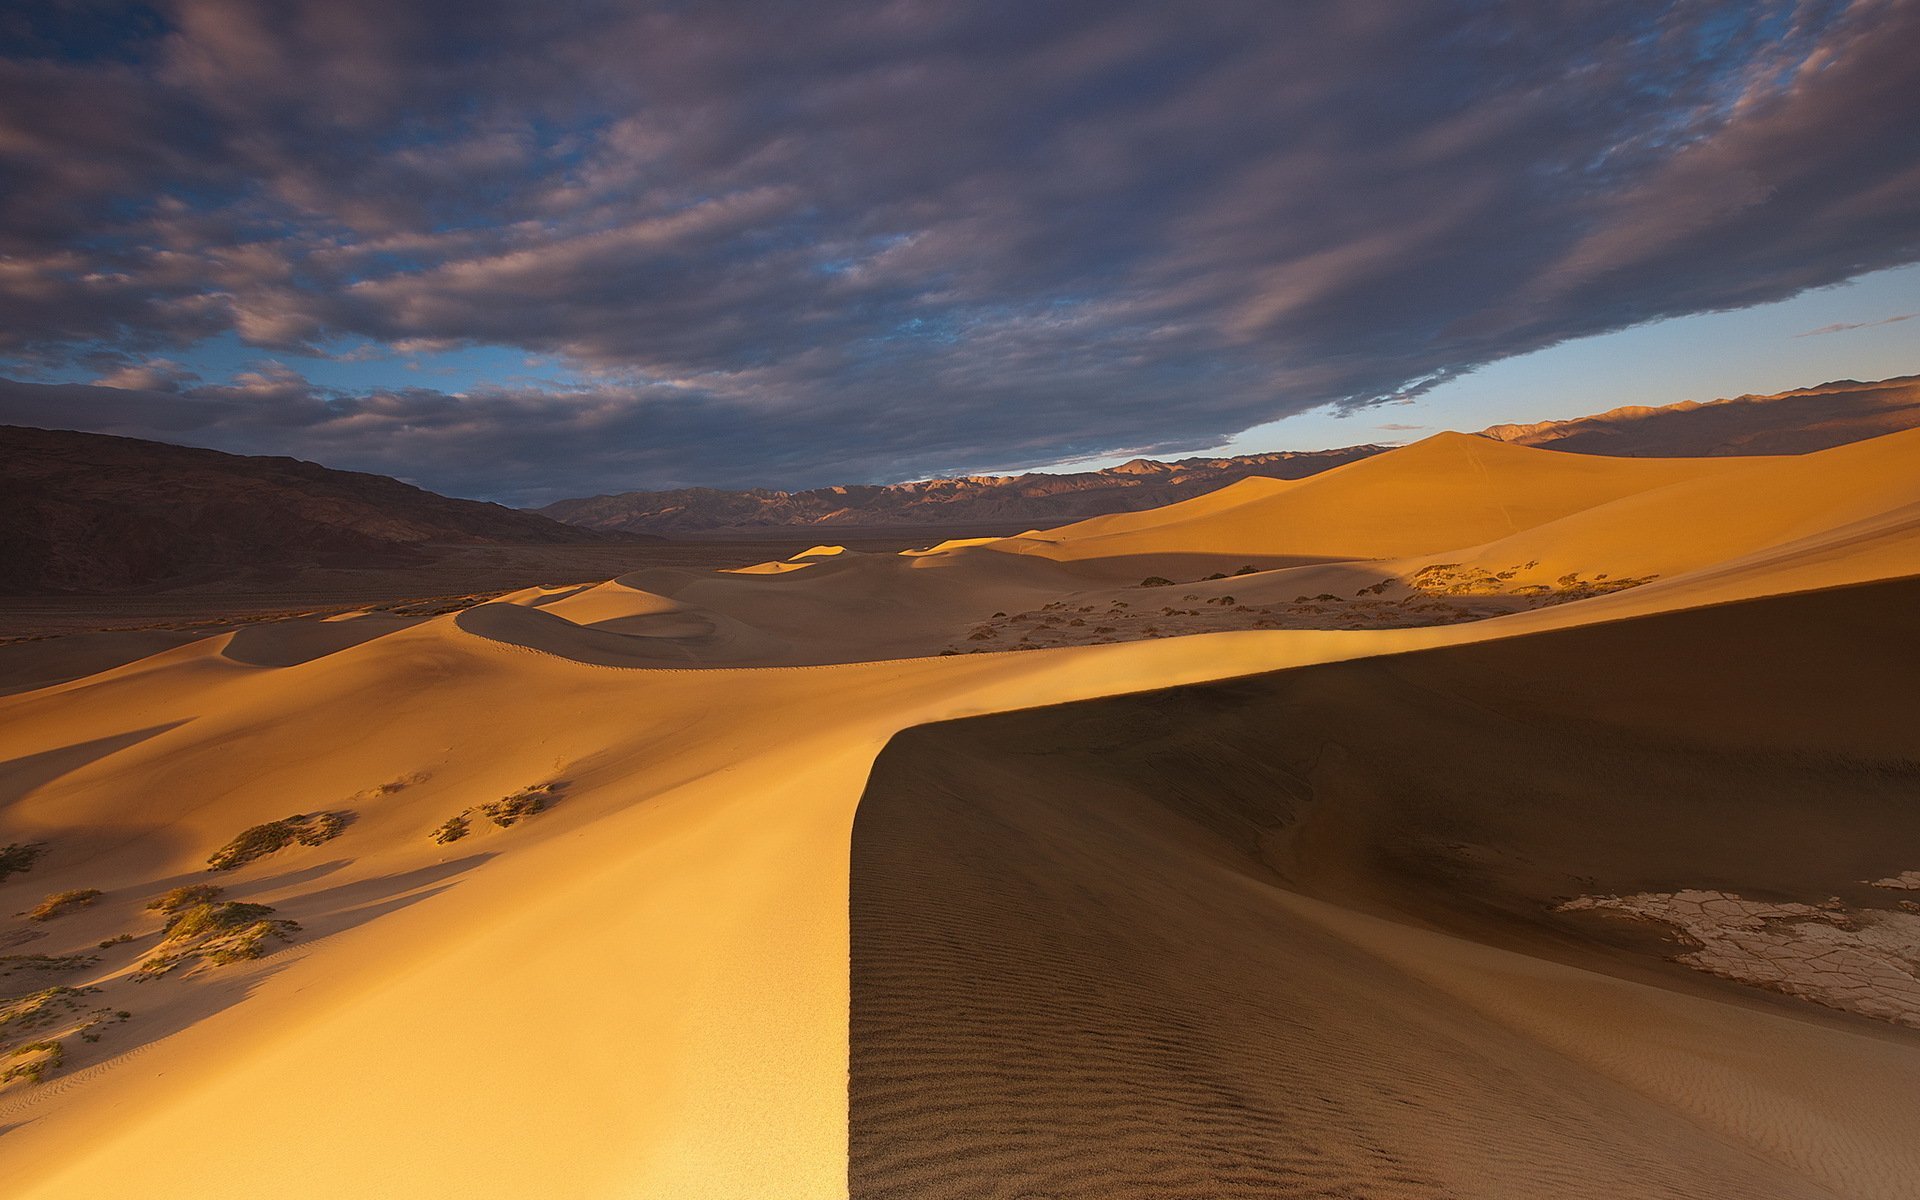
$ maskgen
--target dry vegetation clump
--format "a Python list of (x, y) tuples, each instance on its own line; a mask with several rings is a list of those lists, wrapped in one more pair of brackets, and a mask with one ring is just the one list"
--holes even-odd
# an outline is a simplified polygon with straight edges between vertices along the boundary
[(127, 1021), (133, 1014), (124, 1010), (115, 1011), (104, 1008), (93, 1010), (88, 1020), (75, 1031), (84, 1042), (95, 1043), (101, 1040), (101, 1028), (111, 1023)]
[(109, 949), (115, 946), (128, 943), (136, 940), (136, 935), (124, 932), (97, 943), (97, 948), (103, 950)]
[(265, 905), (232, 901), (200, 901), (174, 910), (163, 928), (161, 941), (140, 965), (140, 971), (149, 976), (165, 974), (196, 959), (215, 966), (264, 957), (269, 938), (288, 942), (301, 929), (296, 921), (273, 918), (274, 908)]
[(1159, 576), (1150, 576), (1143, 579), (1138, 586), (1143, 588), (1173, 586), (1175, 582), (1170, 579)]
[(555, 785), (551, 783), (544, 783), (523, 790), (499, 800), (479, 806), (479, 811), (499, 827), (506, 828), (525, 818), (545, 811), (554, 795)]
[(432, 832), (432, 840), (441, 845), (460, 840), (471, 832), (471, 821), (475, 814), (482, 815), (498, 827), (507, 828), (526, 818), (545, 811), (550, 805), (561, 785), (554, 781), (528, 787), (501, 799), (468, 808), (445, 821)]
[(339, 835), (346, 825), (351, 813), (323, 811), (311, 814), (295, 814), (287, 818), (254, 826), (243, 831), (230, 842), (216, 851), (208, 859), (209, 869), (216, 871), (233, 870), (292, 845), (317, 846)]
[(146, 905), (146, 910), (171, 914), (190, 906), (210, 903), (225, 893), (225, 889), (218, 885), (206, 884), (194, 884), (174, 888)]
[[(30, 1083), (41, 1082), (64, 1062), (64, 1046), (60, 1038), (76, 1034), (89, 1043), (100, 1041), (102, 1027), (131, 1018), (132, 1013), (101, 1007), (85, 1012), (85, 998), (100, 993), (100, 988), (55, 986), (0, 1002), (0, 1054), (4, 1054), (6, 1065), (0, 1069), (0, 1086), (20, 1079)], [(19, 1037), (31, 1037), (36, 1040), (17, 1043)]]
[(91, 906), (103, 893), (98, 889), (77, 889), (48, 895), (27, 914), (29, 919), (35, 921), (47, 921), (63, 915), (77, 908)]
[(360, 796), (368, 798), (382, 798), (396, 794), (408, 788), (425, 782), (429, 776), (423, 772), (414, 772), (377, 785), (362, 792)]
[(27, 872), (45, 851), (46, 847), (45, 843), (14, 843), (0, 847), (0, 883), (14, 874)]
[[(0, 1086), (21, 1080), (31, 1083), (40, 1083), (64, 1062), (64, 1046), (57, 1040), (44, 1040), (25, 1044), (15, 1048), (8, 1053), (7, 1065), (0, 1072)], [(24, 1061), (14, 1061), (24, 1056)]]
[(96, 956), (85, 954), (61, 955), (56, 956), (32, 954), (0, 956), (0, 979), (19, 971), (68, 971), (85, 969), (96, 965), (99, 961)]
[(550, 785), (542, 785), (515, 793), (504, 798), (477, 806), (477, 811), (501, 828), (510, 827), (525, 818), (543, 812), (549, 803)]
[(96, 987), (69, 987), (56, 985), (16, 998), (0, 1002), (0, 1039), (28, 1031), (42, 1029), (80, 1011), (83, 997), (99, 993)]

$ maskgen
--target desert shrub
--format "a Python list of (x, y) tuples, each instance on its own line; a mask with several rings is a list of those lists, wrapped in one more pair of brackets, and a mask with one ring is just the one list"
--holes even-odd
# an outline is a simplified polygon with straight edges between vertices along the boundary
[(425, 782), (427, 775), (422, 772), (414, 772), (405, 776), (380, 784), (369, 790), (369, 794), (375, 797), (382, 797), (395, 794), (409, 787)]
[(0, 956), (0, 977), (8, 976), (17, 971), (65, 971), (85, 969), (99, 963), (97, 956), (82, 954), (53, 956), (35, 955), (10, 955)]
[(121, 933), (97, 943), (97, 948), (104, 950), (119, 945), (135, 941), (135, 935), (131, 933)]
[(0, 1003), (0, 1037), (29, 1036), (50, 1026), (69, 1024), (72, 1017), (82, 1009), (84, 998), (98, 992), (99, 988), (89, 987), (74, 988), (55, 986)]
[(88, 1018), (76, 1031), (83, 1041), (96, 1044), (102, 1037), (102, 1031), (105, 1027), (130, 1019), (132, 1014), (124, 1010), (115, 1011), (105, 1008), (99, 1008), (92, 1011)]
[(485, 803), (466, 809), (445, 821), (432, 832), (432, 839), (440, 845), (460, 840), (470, 834), (472, 816), (477, 813), (501, 828), (508, 828), (526, 818), (546, 810), (556, 793), (559, 785), (549, 782), (527, 788), (498, 800)]
[(140, 965), (140, 971), (151, 975), (164, 974), (197, 958), (215, 966), (263, 957), (268, 939), (288, 941), (301, 929), (296, 921), (273, 918), (274, 908), (265, 905), (231, 901), (215, 901), (188, 905), (174, 912), (163, 927), (163, 939)]
[(23, 873), (30, 869), (46, 849), (45, 843), (14, 843), (0, 847), (0, 883), (14, 874)]
[(317, 846), (340, 835), (347, 824), (345, 814), (330, 811), (314, 814), (295, 834), (296, 841), (303, 846)]
[(210, 903), (223, 894), (225, 889), (218, 885), (206, 884), (194, 884), (174, 888), (146, 905), (147, 910), (170, 914), (190, 906)]
[(520, 820), (544, 811), (548, 805), (551, 793), (551, 785), (541, 785), (511, 795), (500, 800), (480, 805), (478, 810), (495, 824), (503, 828), (509, 827)]
[(99, 889), (77, 889), (49, 895), (27, 914), (30, 920), (47, 921), (63, 915), (77, 908), (89, 906), (103, 894)]
[(0, 1073), (0, 1084), (21, 1080), (37, 1084), (60, 1067), (64, 1059), (64, 1048), (61, 1042), (53, 1040), (28, 1043), (12, 1050), (8, 1060), (28, 1056), (24, 1062), (10, 1062)]
[(1149, 576), (1142, 580), (1138, 586), (1145, 588), (1150, 587), (1154, 587), (1173, 586), (1174, 581), (1164, 577), (1158, 576)]
[(1257, 568), (1250, 564), (1244, 565), (1231, 574), (1235, 577), (1244, 576), (1259, 573)]
[(209, 869), (216, 871), (233, 870), (297, 843), (306, 846), (317, 846), (337, 836), (344, 828), (350, 814), (338, 812), (322, 812), (313, 814), (296, 814), (287, 818), (254, 826), (244, 830), (230, 842), (216, 851), (208, 859)]

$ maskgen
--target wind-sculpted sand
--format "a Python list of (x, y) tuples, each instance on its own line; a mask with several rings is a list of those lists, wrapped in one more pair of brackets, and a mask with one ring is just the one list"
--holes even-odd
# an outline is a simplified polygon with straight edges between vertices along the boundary
[[(48, 643), (0, 701), (0, 853), (4, 954), (41, 960), (1, 979), (8, 1002), (58, 986), (1, 1050), (57, 1039), (60, 1062), (0, 1087), (0, 1170), (9, 1196), (807, 1196), (924, 1194), (1577, 1194), (1891, 1195), (1914, 1174), (1913, 1046), (1904, 1028), (1689, 969), (1641, 923), (1552, 910), (1566, 899), (1702, 889), (1789, 902), (1893, 906), (1916, 837), (1903, 634), (1912, 595), (1834, 585), (1915, 575), (1920, 438), (1899, 436), (1796, 460), (1769, 479), (1818, 494), (1797, 510), (1746, 460), (1614, 465), (1541, 450), (1439, 441), (1234, 500), (1095, 534), (1044, 531), (912, 554), (805, 551), (778, 573), (655, 568), (433, 611), (354, 612), (249, 626), (64, 679)], [(1071, 770), (1024, 791), (1021, 739), (966, 750), (964, 789), (891, 808), (883, 769), (850, 850), (855, 811), (881, 747), (916, 725), (1259, 675), (1254, 691), (1157, 711), (1085, 754), (1076, 718), (1046, 732)], [(981, 622), (1150, 593), (1217, 619), (1203, 636), (1103, 635), (1040, 653), (940, 654)], [(1236, 610), (1330, 593), (1343, 605), (1448, 603), (1452, 617), (1382, 628), (1247, 628)], [(1132, 793), (1105, 767), (1164, 736), (1182, 744), (1177, 803)], [(1722, 524), (1656, 554), (1635, 549), (1674, 518), (1652, 498), (1677, 488)], [(1873, 851), (1807, 823), (1804, 795), (1844, 798)], [(1593, 736), (1647, 708), (1677, 713), (1670, 735)], [(1473, 646), (1481, 683), (1454, 688), (1455, 657), (1382, 655)], [(1564, 575), (1637, 582), (1535, 602)], [(1798, 645), (1796, 691), (1761, 671)], [(1438, 663), (1410, 692), (1387, 663)], [(1593, 554), (1550, 532), (1584, 519)], [(1259, 700), (1307, 681), (1311, 703)], [(891, 978), (913, 995), (849, 992)], [(1787, 1047), (1759, 1064), (1737, 1047)]]
[[(1574, 1196), (1905, 1196), (1920, 1171), (1920, 1040), (1907, 1033), (1913, 916), (1834, 904), (1685, 904), (1705, 891), (1557, 904), (1574, 887), (1744, 877), (1792, 895), (1872, 898), (1860, 875), (1901, 857), (1920, 835), (1920, 740), (1889, 707), (1920, 641), (1906, 628), (1871, 650), (1826, 630), (1741, 666), (1749, 645), (1812, 620), (1870, 627), (1920, 598), (1913, 584), (1748, 605), (923, 728), (897, 738), (879, 762), (854, 826), (851, 1188), (855, 1197)], [(1849, 1022), (1760, 991), (1700, 987), (1633, 939), (1608, 941), (1574, 916), (1598, 904), (1677, 922), (1705, 947), (1682, 962), (1884, 1020)], [(1858, 714), (1850, 745), (1834, 746), (1827, 730)]]

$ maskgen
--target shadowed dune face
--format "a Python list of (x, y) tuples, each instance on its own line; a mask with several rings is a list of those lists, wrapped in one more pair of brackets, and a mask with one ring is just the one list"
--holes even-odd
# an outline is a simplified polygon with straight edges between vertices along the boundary
[(852, 862), (851, 1192), (855, 1197), (1574, 1196), (1900, 1196), (1920, 1169), (1920, 1038), (1896, 1025), (1730, 981), (1669, 961), (1688, 948), (1661, 925), (1554, 908), (1569, 898), (1700, 888), (1841, 907), (1855, 920), (1894, 908), (1903, 893), (1867, 882), (1897, 877), (1920, 852), (1920, 741), (1903, 698), (1920, 640), (1909, 619), (1920, 585), (1903, 581), (914, 729), (883, 752), (855, 822)]

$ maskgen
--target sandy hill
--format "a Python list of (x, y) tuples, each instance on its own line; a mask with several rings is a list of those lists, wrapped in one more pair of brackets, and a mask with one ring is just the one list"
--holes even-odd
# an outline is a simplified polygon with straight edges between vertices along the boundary
[(1722, 464), (1683, 460), (1561, 456), (1456, 433), (1443, 434), (1296, 482), (1249, 480), (1196, 499), (1146, 513), (1097, 518), (1008, 541), (1006, 547), (1062, 560), (1118, 559), (1145, 560), (1172, 552), (1183, 556), (1217, 554), (1265, 559), (1306, 558), (1385, 558), (1481, 543), (1519, 532), (1620, 497), (1721, 471)]
[(251, 457), (104, 435), (0, 426), (0, 592), (98, 592), (266, 571), (307, 564), (360, 566), (418, 561), (417, 548), (428, 543), (540, 545), (582, 544), (608, 540), (607, 536), (497, 505), (445, 497), (378, 475), (339, 471), (288, 458)]
[(1920, 426), (1920, 377), (1908, 376), (1874, 382), (1842, 381), (1770, 395), (1748, 395), (1702, 403), (1690, 401), (1662, 407), (1629, 406), (1571, 420), (1493, 426), (1481, 432), (1482, 436), (1508, 442), (1592, 454), (1643, 456), (1724, 456), (1800, 454)]

